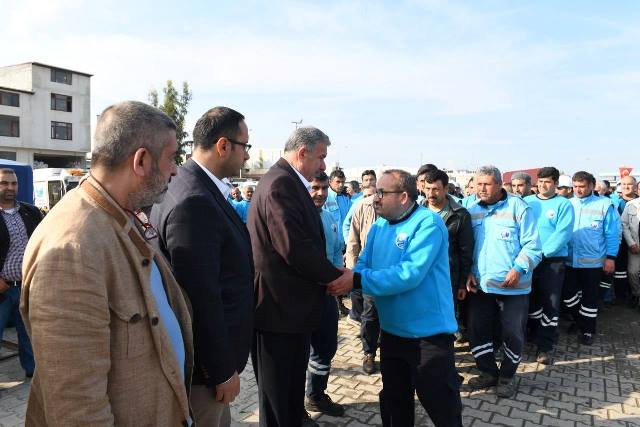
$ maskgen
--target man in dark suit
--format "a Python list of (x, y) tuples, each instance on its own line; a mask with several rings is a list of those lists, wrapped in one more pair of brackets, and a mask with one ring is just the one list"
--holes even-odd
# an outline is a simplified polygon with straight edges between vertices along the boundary
[(245, 226), (227, 200), (230, 190), (225, 178), (234, 175), (249, 158), (248, 129), (242, 114), (225, 107), (215, 107), (204, 114), (198, 121), (193, 131), (194, 149), (192, 158), (179, 168), (177, 175), (170, 183), (168, 193), (163, 202), (152, 209), (151, 221), (158, 226), (162, 249), (172, 266), (176, 279), (189, 296), (193, 309), (195, 364), (191, 400), (196, 425), (229, 426), (231, 421), (229, 405), (240, 392), (239, 374), (244, 369), (250, 351), (253, 327), (253, 262), (249, 235)]
[(287, 141), (284, 154), (262, 179), (252, 198), (247, 226), (250, 232), (256, 269), (255, 288), (257, 294), (255, 317), (256, 338), (252, 355), (259, 391), (259, 412), (260, 426), (273, 426), (286, 427), (316, 424), (309, 419), (304, 410), (305, 376), (308, 358), (310, 333), (319, 327), (327, 284), (335, 280), (349, 287), (353, 280), (353, 273), (336, 268), (327, 260), (321, 220), (309, 194), (310, 182), (316, 173), (325, 170), (325, 159), (330, 140), (321, 130), (311, 127), (297, 128)]

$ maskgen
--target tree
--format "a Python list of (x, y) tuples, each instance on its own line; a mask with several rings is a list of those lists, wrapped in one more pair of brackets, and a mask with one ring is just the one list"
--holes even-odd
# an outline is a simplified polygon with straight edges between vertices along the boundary
[(179, 166), (182, 162), (182, 157), (185, 153), (184, 148), (184, 143), (187, 133), (184, 129), (185, 121), (185, 117), (188, 111), (188, 107), (192, 97), (192, 93), (187, 82), (183, 82), (181, 94), (174, 86), (172, 80), (168, 80), (163, 90), (164, 97), (162, 104), (159, 104), (158, 93), (155, 89), (150, 90), (148, 97), (150, 104), (159, 109), (169, 116), (175, 123), (177, 128), (176, 133), (176, 137), (178, 144), (178, 152), (176, 156), (176, 162)]

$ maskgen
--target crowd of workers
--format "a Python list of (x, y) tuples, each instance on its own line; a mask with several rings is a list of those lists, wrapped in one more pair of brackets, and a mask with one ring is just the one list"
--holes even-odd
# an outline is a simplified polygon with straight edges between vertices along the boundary
[[(360, 181), (347, 182), (341, 169), (325, 174), (329, 137), (315, 127), (298, 127), (286, 142), (283, 156), (257, 184), (233, 189), (228, 180), (249, 158), (249, 133), (243, 114), (222, 106), (206, 111), (195, 125), (193, 157), (177, 169), (175, 124), (162, 112), (143, 103), (128, 101), (106, 108), (96, 126), (92, 172), (43, 219), (32, 205), (16, 201), (17, 179), (12, 169), (0, 169), (0, 335), (8, 317), (14, 317), (20, 341), (20, 361), (28, 377), (33, 376), (27, 412), (27, 425), (179, 425), (230, 426), (230, 404), (240, 392), (240, 374), (251, 356), (258, 385), (260, 426), (317, 426), (307, 411), (343, 416), (345, 408), (327, 395), (327, 381), (336, 350), (339, 313), (360, 327), (364, 373), (381, 372), (380, 414), (384, 426), (414, 425), (414, 393), (436, 426), (461, 426), (462, 406), (459, 391), (463, 378), (456, 372), (454, 342), (468, 343), (480, 374), (469, 381), (469, 387), (483, 389), (495, 386), (498, 397), (513, 398), (517, 387), (514, 378), (528, 340), (535, 345), (538, 363), (553, 364), (560, 317), (567, 317), (582, 346), (594, 343), (598, 314), (604, 304), (624, 303), (637, 308), (640, 294), (639, 191), (633, 176), (624, 176), (613, 191), (584, 170), (567, 177), (551, 166), (539, 169), (535, 188), (529, 175), (517, 172), (507, 184), (496, 166), (481, 166), (463, 191), (443, 171), (427, 163), (414, 175), (402, 170), (364, 171)], [(351, 310), (342, 302), (349, 294)]]

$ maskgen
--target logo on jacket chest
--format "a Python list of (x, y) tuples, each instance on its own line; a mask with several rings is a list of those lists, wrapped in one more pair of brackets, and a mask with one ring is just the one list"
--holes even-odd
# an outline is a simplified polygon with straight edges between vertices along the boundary
[(403, 232), (399, 232), (396, 237), (395, 244), (400, 250), (404, 250), (406, 247), (408, 238), (408, 234)]
[(548, 209), (545, 214), (546, 218), (550, 219), (550, 220), (554, 218), (556, 216), (556, 212), (552, 209)]
[(510, 230), (500, 230), (499, 235), (501, 240), (510, 240), (511, 238), (511, 234), (512, 234)]

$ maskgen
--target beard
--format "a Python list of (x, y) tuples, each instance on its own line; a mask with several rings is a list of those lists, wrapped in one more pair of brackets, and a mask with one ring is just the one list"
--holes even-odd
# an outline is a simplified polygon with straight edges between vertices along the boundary
[(162, 202), (167, 191), (170, 179), (165, 179), (160, 172), (158, 165), (155, 162), (152, 167), (150, 175), (144, 182), (141, 190), (129, 195), (131, 206), (133, 206), (134, 210), (143, 209), (150, 207), (154, 204)]

